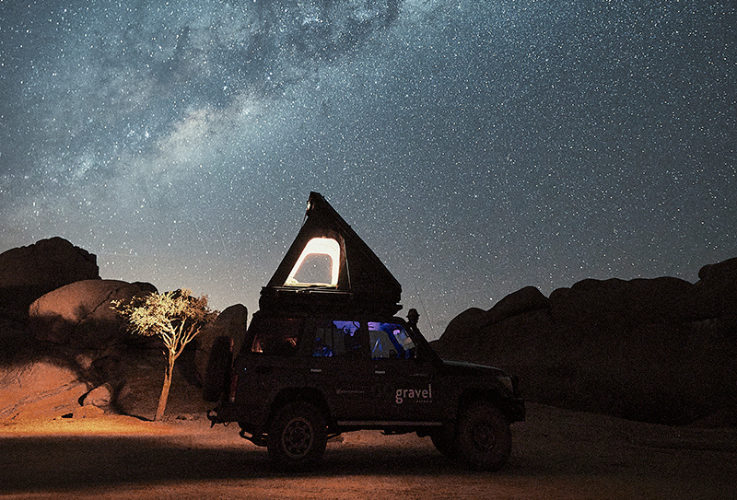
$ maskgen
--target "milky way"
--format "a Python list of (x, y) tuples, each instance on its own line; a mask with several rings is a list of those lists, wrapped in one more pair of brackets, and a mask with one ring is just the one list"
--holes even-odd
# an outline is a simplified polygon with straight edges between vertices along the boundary
[(585, 278), (676, 276), (694, 282), (700, 266), (737, 256), (737, 8), (732, 1), (667, 2), (553, 1), (250, 1), (147, 2), (0, 0), (0, 251), (59, 235), (97, 255), (103, 278), (151, 282), (162, 291), (185, 286), (208, 296), (218, 309), (241, 302), (254, 312), (260, 293), (298, 231), (310, 190), (322, 193), (403, 284), (403, 305), (421, 310), (421, 328), (436, 339), (451, 318), (468, 307), (487, 308), (522, 286), (535, 285), (545, 294)]

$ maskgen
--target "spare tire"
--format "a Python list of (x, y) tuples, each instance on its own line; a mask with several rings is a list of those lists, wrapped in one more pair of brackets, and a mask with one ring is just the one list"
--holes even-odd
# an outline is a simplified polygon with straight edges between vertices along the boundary
[(230, 375), (233, 357), (233, 338), (226, 336), (218, 336), (213, 342), (204, 377), (202, 398), (206, 401), (211, 402), (216, 402), (220, 400), (223, 395), (229, 391), (230, 381)]

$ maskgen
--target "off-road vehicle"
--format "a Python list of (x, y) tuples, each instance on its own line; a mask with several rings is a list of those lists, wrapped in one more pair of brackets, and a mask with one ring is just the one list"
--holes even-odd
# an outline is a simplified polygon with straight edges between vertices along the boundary
[[(306, 221), (272, 281), (262, 291), (259, 311), (255, 313), (235, 360), (232, 339), (220, 336), (212, 346), (202, 397), (219, 404), (208, 416), (215, 423), (238, 422), (241, 436), (268, 450), (270, 461), (281, 468), (296, 469), (311, 466), (321, 459), (330, 436), (362, 429), (378, 429), (388, 433), (413, 433), (430, 437), (440, 453), (478, 469), (496, 470), (506, 462), (511, 451), (510, 423), (524, 419), (525, 410), (516, 379), (500, 369), (441, 359), (417, 329), (417, 311), (411, 310), (407, 322), (396, 316), (401, 287), (371, 251), (319, 194), (311, 193)], [(301, 268), (315, 256), (319, 257), (307, 274)], [(325, 269), (315, 272), (323, 262)]]

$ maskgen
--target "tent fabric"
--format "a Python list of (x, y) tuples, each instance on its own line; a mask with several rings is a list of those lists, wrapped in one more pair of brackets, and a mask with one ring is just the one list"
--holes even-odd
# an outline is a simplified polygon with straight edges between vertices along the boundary
[[(401, 308), (401, 285), (370, 248), (319, 193), (311, 192), (304, 221), (295, 239), (268, 284), (261, 290), (260, 308), (328, 307), (394, 314)], [(298, 285), (287, 281), (307, 244), (315, 238), (329, 238), (335, 240), (340, 248), (337, 285), (333, 286), (316, 285), (312, 286)]]

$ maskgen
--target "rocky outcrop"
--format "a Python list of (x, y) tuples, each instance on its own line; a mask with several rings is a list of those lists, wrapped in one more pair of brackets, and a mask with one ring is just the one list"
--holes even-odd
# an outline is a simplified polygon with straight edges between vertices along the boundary
[(78, 399), (88, 391), (88, 385), (80, 380), (77, 371), (70, 366), (50, 360), (41, 360), (20, 365), (0, 368), (0, 419), (53, 418), (72, 413), (79, 406)]
[(523, 288), (518, 291), (511, 294), (501, 300), (491, 309), (487, 313), (484, 326), (490, 325), (511, 317), (527, 312), (532, 311), (543, 310), (549, 308), (549, 300), (535, 287), (529, 286)]
[(698, 275), (700, 279), (694, 286), (697, 296), (696, 306), (702, 318), (728, 317), (733, 319), (737, 314), (737, 257), (723, 262), (704, 266), (700, 270)]
[(117, 316), (111, 307), (112, 300), (128, 300), (136, 294), (155, 292), (156, 288), (146, 283), (129, 283), (113, 280), (84, 280), (63, 286), (44, 295), (33, 302), (29, 309), (29, 329), (37, 340), (66, 346), (76, 349), (101, 349), (130, 341), (132, 337), (124, 320)]
[[(39, 300), (30, 321), (38, 340), (24, 331), (17, 331), (12, 340), (24, 343), (19, 351), (12, 351), (9, 344), (0, 344), (0, 418), (53, 418), (60, 417), (89, 418), (110, 413), (121, 413), (151, 418), (155, 413), (166, 362), (158, 341), (131, 335), (119, 319), (108, 315), (110, 300), (152, 290), (151, 285), (101, 280), (78, 282), (50, 293), (44, 300)], [(182, 355), (177, 361), (167, 413), (173, 416), (181, 414), (199, 414), (210, 408), (212, 404), (202, 401), (195, 365), (195, 354), (200, 353), (205, 359), (213, 339), (220, 335), (230, 336), (240, 342), (245, 331), (247, 311), (243, 305), (228, 307), (212, 325), (195, 338), (187, 355)], [(78, 314), (81, 309), (90, 313)]]
[(699, 272), (700, 281), (694, 284), (675, 278), (620, 280), (585, 280), (567, 288), (555, 290), (547, 300), (527, 287), (507, 297), (489, 311), (470, 309), (451, 321), (443, 336), (434, 345), (443, 356), (500, 366), (520, 376), (526, 397), (532, 401), (587, 411), (594, 411), (637, 420), (674, 424), (690, 423), (712, 414), (733, 414), (731, 423), (737, 424), (737, 305), (737, 258), (706, 267)]
[(59, 237), (41, 240), (31, 245), (12, 249), (0, 254), (0, 314), (24, 319), (32, 302), (46, 293), (60, 287), (80, 280), (99, 279), (99, 269), (96, 262), (96, 256)]
[(90, 391), (81, 398), (81, 402), (82, 406), (94, 406), (102, 409), (111, 406), (115, 400), (115, 389), (111, 383), (105, 383)]
[[(156, 288), (149, 284), (96, 279), (79, 281), (63, 286), (45, 294), (33, 302), (29, 308), (26, 342), (36, 342), (25, 347), (45, 354), (57, 371), (63, 369), (63, 373), (55, 373), (34, 361), (33, 353), (29, 350), (19, 359), (10, 359), (5, 373), (9, 380), (15, 378), (23, 382), (16, 390), (7, 394), (6, 417), (14, 412), (17, 418), (71, 415), (88, 417), (109, 411), (118, 412), (117, 399), (127, 388), (129, 377), (137, 375), (124, 365), (138, 359), (147, 359), (147, 354), (139, 339), (128, 331), (126, 322), (111, 309), (112, 300), (127, 300), (137, 294), (155, 292)], [(47, 389), (35, 387), (44, 376)], [(37, 374), (29, 384), (25, 373)]]
[(666, 323), (673, 324), (700, 318), (700, 311), (695, 309), (694, 285), (681, 279), (666, 277), (651, 279), (636, 279), (628, 281), (613, 279), (602, 281), (590, 279), (576, 283), (570, 288), (557, 289), (550, 296), (550, 309), (557, 323), (566, 324), (597, 324), (601, 325), (620, 324), (636, 325), (646, 323), (657, 324)]
[[(165, 367), (160, 340), (131, 334), (125, 321), (114, 313), (110, 306), (113, 300), (127, 300), (136, 295), (157, 291), (152, 284), (100, 279), (95, 256), (60, 238), (51, 238), (30, 246), (11, 250), (0, 255), (0, 418), (94, 417), (110, 412), (152, 417), (155, 411)], [(171, 412), (198, 413), (211, 407), (201, 399), (195, 360), (197, 356), (206, 358), (213, 339), (220, 334), (240, 340), (245, 332), (247, 309), (239, 305), (226, 309), (212, 325), (198, 336), (186, 355), (178, 359), (168, 407)]]

